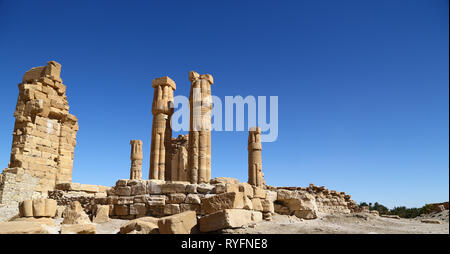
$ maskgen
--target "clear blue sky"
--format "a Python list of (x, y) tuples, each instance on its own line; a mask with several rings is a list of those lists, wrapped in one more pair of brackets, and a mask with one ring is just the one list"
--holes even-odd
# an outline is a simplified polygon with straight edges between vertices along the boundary
[[(380, 202), (388, 206), (421, 206), (425, 203), (447, 201), (449, 192), (449, 1), (431, 1), (197, 1), (0, 1), (0, 166), (6, 168), (9, 160), (14, 120), (13, 115), (18, 93), (17, 85), (21, 80), (23, 73), (32, 67), (45, 65), (50, 59), (62, 63), (62, 78), (66, 86), (72, 113), (78, 117), (80, 125), (72, 181), (91, 184), (112, 185), (117, 179), (129, 177), (129, 139), (142, 139), (144, 143), (143, 175), (148, 177), (151, 125), (152, 78), (169, 75), (177, 84), (176, 95), (189, 95), (188, 71), (193, 70), (214, 75), (213, 94), (217, 96), (252, 95), (279, 96), (279, 136), (276, 142), (263, 144), (263, 169), (268, 184), (276, 186), (306, 186), (311, 183), (350, 193), (355, 201)], [(247, 181), (247, 132), (214, 132), (212, 136), (212, 175), (235, 177), (242, 181)]]

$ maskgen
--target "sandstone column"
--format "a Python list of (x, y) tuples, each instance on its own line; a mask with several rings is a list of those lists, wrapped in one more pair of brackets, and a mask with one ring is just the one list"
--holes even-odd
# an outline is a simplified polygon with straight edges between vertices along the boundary
[(249, 129), (248, 146), (248, 175), (249, 173), (248, 183), (252, 185), (260, 187), (263, 186), (264, 182), (262, 170), (262, 158), (261, 154), (262, 148), (260, 136), (261, 135), (261, 131), (259, 127), (253, 127)]
[(143, 144), (141, 140), (132, 140), (130, 141), (131, 147), (131, 153), (130, 157), (131, 161), (130, 178), (130, 179), (135, 180), (141, 180), (142, 178), (142, 169), (143, 151), (142, 146), (143, 148)]
[(211, 86), (213, 83), (213, 77), (209, 74), (200, 75), (196, 72), (192, 71), (189, 74), (189, 79), (191, 83), (190, 96), (190, 126), (188, 152), (188, 166), (190, 182), (193, 183), (209, 183), (211, 176), (211, 111), (212, 107)]
[(170, 119), (173, 113), (173, 91), (176, 90), (176, 85), (174, 81), (168, 77), (161, 77), (153, 80), (152, 87), (155, 89), (152, 107), (153, 120), (151, 144), (150, 167), (150, 179), (154, 179), (165, 180), (166, 164), (166, 148), (171, 141), (171, 136)]

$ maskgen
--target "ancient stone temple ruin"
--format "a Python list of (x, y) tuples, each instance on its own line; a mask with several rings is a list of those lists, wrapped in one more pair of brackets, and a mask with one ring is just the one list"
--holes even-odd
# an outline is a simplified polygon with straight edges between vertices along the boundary
[(141, 180), (142, 178), (142, 170), (143, 150), (143, 144), (141, 140), (132, 140), (130, 141), (131, 147), (131, 153), (130, 157), (131, 161), (130, 178), (130, 179), (135, 180)]
[(258, 127), (253, 127), (249, 129), (248, 144), (248, 183), (255, 186), (262, 187), (264, 183), (263, 175), (262, 170), (262, 158), (261, 154), (262, 148), (260, 134), (261, 136), (261, 129)]
[(150, 179), (166, 180), (165, 174), (169, 166), (169, 162), (168, 157), (169, 153), (165, 148), (170, 148), (170, 144), (172, 139), (172, 131), (170, 125), (170, 119), (173, 113), (173, 91), (176, 90), (176, 85), (174, 81), (168, 77), (163, 77), (161, 78), (157, 78), (153, 80), (152, 85), (155, 90), (154, 93), (152, 108), (153, 120), (150, 163)]
[(190, 183), (208, 183), (211, 178), (211, 111), (212, 107), (211, 86), (213, 83), (213, 77), (209, 74), (200, 75), (192, 70), (189, 74), (189, 79), (191, 82), (191, 86), (189, 99), (190, 103), (190, 127), (189, 134), (188, 157), (188, 168), (190, 172)]
[[(155, 233), (180, 233), (213, 232), (224, 229), (241, 227), (247, 224), (270, 219), (274, 213), (296, 216), (303, 219), (316, 219), (319, 213), (350, 213), (358, 210), (358, 206), (347, 194), (312, 185), (308, 187), (273, 187), (266, 184), (262, 170), (262, 158), (261, 131), (257, 126), (249, 129), (247, 146), (248, 158), (248, 182), (239, 182), (236, 178), (224, 177), (211, 178), (211, 87), (214, 78), (208, 74), (201, 75), (193, 71), (189, 72), (190, 90), (190, 123), (189, 134), (172, 138), (171, 119), (173, 112), (173, 100), (176, 83), (168, 77), (155, 78), (152, 83), (154, 90), (152, 108), (153, 120), (151, 140), (149, 179), (142, 179), (143, 141), (131, 140), (130, 179), (120, 179), (111, 187), (72, 183), (72, 168), (78, 128), (77, 118), (70, 114), (64, 86), (60, 77), (61, 66), (55, 62), (49, 62), (47, 66), (34, 68), (25, 73), (23, 80), (19, 87), (20, 91), (15, 114), (16, 121), (14, 131), (10, 165), (0, 176), (0, 204), (19, 204), (20, 210), (19, 217), (38, 217), (43, 214), (48, 217), (64, 216), (62, 232), (72, 224), (86, 224), (92, 230), (91, 220), (97, 223), (105, 222), (112, 218), (133, 220), (122, 227), (120, 233)], [(242, 143), (242, 151), (245, 152), (245, 139)]]
[[(61, 64), (51, 61), (45, 66), (33, 68), (25, 73), (19, 86), (19, 94), (14, 115), (15, 121), (10, 162), (7, 169), (3, 170), (2, 183), (0, 187), (0, 203), (5, 203), (17, 201), (24, 197), (31, 198), (34, 192), (44, 193), (55, 188), (55, 184), (72, 182), (72, 171), (78, 124), (77, 118), (69, 112), (69, 106), (66, 94), (66, 87), (62, 82), (60, 75), (61, 71)], [(20, 189), (20, 193), (16, 193), (14, 197), (10, 195), (12, 190), (7, 188)]]

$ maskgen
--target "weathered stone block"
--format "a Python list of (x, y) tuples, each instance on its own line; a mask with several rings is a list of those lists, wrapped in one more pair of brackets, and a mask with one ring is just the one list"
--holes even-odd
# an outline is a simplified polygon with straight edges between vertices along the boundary
[(130, 196), (119, 196), (116, 203), (119, 205), (126, 205), (133, 204), (134, 202), (134, 197)]
[(229, 192), (231, 193), (225, 193), (216, 195), (212, 197), (202, 199), (202, 210), (207, 214), (216, 212), (224, 209), (243, 208), (244, 204), (243, 193), (239, 192), (238, 193), (234, 192)]
[(239, 183), (238, 179), (234, 178), (226, 177), (217, 177), (215, 178), (210, 180), (210, 183), (213, 184), (239, 184)]
[(127, 186), (123, 187), (116, 187), (115, 193), (120, 196), (130, 196), (131, 194), (131, 188), (130, 186)]
[(147, 208), (145, 204), (133, 204), (131, 205), (130, 206), (130, 215), (146, 215), (147, 211)]
[(215, 187), (215, 186), (209, 184), (205, 184), (204, 183), (197, 185), (197, 192), (203, 194), (208, 194), (212, 193)]
[(158, 234), (159, 232), (158, 222), (159, 220), (158, 218), (148, 217), (142, 217), (137, 219), (136, 219), (126, 223), (120, 229), (120, 234)]
[(195, 184), (187, 184), (186, 187), (186, 193), (194, 194), (197, 193), (197, 185)]
[(261, 202), (262, 201), (258, 198), (253, 198), (252, 200), (253, 210), (260, 211), (264, 210), (263, 209)]
[(148, 180), (147, 183), (147, 193), (150, 194), (162, 194), (162, 186), (164, 183), (164, 181), (160, 180)]
[(96, 234), (96, 229), (94, 225), (95, 224), (90, 223), (88, 224), (69, 224), (61, 225), (61, 234)]
[(128, 180), (129, 179), (121, 179), (116, 182), (116, 187), (123, 187), (127, 186)]
[(180, 204), (180, 212), (190, 211), (194, 211), (198, 214), (204, 214), (201, 212), (201, 208), (200, 204)]
[(194, 194), (188, 194), (185, 200), (185, 203), (190, 204), (201, 204), (201, 200), (199, 196), (200, 195)]
[(188, 184), (182, 183), (164, 183), (166, 184), (162, 184), (161, 188), (161, 192), (164, 194), (175, 193), (185, 193), (186, 191), (186, 185)]
[(147, 203), (150, 197), (149, 195), (137, 195), (139, 196), (135, 196), (133, 200), (134, 203)]
[(263, 212), (268, 213), (266, 212), (274, 213), (274, 202), (270, 200), (266, 199), (262, 199), (264, 200), (261, 200), (262, 210)]
[(146, 194), (146, 184), (145, 186), (144, 182), (137, 182), (137, 183), (131, 186), (131, 195), (135, 196), (136, 195), (142, 195)]
[(150, 206), (164, 206), (166, 203), (166, 196), (162, 195), (153, 195), (149, 196), (147, 203)]
[(197, 225), (197, 221), (196, 212), (192, 211), (187, 211), (182, 213), (174, 215), (167, 217), (161, 218), (158, 223), (160, 234), (187, 234), (194, 233), (195, 227)]
[(182, 193), (171, 193), (173, 194), (168, 194), (168, 199), (166, 203), (171, 204), (177, 204), (184, 203), (186, 199), (186, 195)]
[(264, 199), (266, 198), (266, 193), (264, 189), (260, 187), (253, 186), (254, 196), (255, 198), (259, 198)]
[(118, 216), (124, 216), (129, 215), (129, 206), (127, 205), (115, 205), (114, 208), (114, 214)]
[(109, 205), (97, 205), (96, 208), (96, 213), (93, 219), (93, 222), (96, 223), (105, 223), (109, 221), (109, 213), (110, 209)]
[(167, 204), (165, 205), (164, 206), (164, 215), (170, 215), (177, 214), (181, 212), (180, 209), (180, 208), (179, 204)]
[(49, 232), (42, 224), (34, 222), (13, 221), (11, 222), (0, 222), (0, 234), (48, 234)]
[(228, 228), (238, 228), (250, 223), (256, 222), (260, 219), (262, 220), (262, 213), (260, 218), (256, 211), (255, 212), (247, 210), (239, 209), (228, 209), (209, 214), (201, 218), (200, 219), (200, 232), (210, 232)]

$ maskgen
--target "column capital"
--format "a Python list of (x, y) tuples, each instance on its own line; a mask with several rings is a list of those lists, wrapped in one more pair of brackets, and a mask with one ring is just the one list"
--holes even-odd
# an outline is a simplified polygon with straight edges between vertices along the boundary
[(152, 83), (152, 87), (163, 86), (169, 86), (174, 90), (176, 90), (176, 84), (170, 77), (166, 76), (165, 77), (161, 77), (153, 79)]

